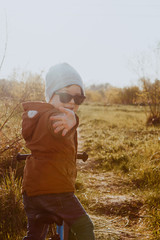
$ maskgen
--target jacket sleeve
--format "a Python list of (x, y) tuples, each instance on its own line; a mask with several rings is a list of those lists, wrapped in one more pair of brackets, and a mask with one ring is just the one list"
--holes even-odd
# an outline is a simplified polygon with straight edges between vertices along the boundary
[(35, 111), (25, 111), (22, 116), (22, 134), (23, 138), (27, 141), (31, 139), (36, 126), (40, 116), (39, 112)]

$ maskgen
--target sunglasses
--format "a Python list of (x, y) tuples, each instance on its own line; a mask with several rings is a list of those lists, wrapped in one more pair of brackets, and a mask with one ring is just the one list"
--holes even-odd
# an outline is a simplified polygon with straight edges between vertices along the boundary
[(78, 105), (82, 104), (82, 103), (85, 99), (86, 97), (83, 95), (74, 95), (74, 96), (68, 93), (59, 92), (55, 92), (56, 95), (59, 95), (59, 98), (62, 103), (69, 103), (73, 98), (76, 105)]

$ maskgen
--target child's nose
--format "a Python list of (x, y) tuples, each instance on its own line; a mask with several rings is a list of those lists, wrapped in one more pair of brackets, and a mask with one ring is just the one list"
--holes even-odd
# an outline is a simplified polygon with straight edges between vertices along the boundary
[(70, 102), (70, 103), (75, 104), (73, 97)]

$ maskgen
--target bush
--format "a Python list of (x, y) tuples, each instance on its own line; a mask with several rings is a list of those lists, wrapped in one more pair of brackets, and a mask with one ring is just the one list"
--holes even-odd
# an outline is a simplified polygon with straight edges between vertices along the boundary
[(149, 220), (148, 218), (149, 222), (148, 220), (149, 225), (153, 232), (154, 239), (156, 240), (160, 239), (159, 236), (160, 238), (160, 196), (159, 189), (156, 189), (158, 190), (149, 195), (146, 201), (149, 211), (148, 209)]
[(0, 190), (0, 214), (1, 218), (0, 225), (0, 239), (6, 240), (11, 239), (16, 239), (16, 236), (19, 235), (24, 230), (26, 226), (26, 222), (25, 213), (23, 208), (21, 190), (21, 179), (19, 179), (19, 180), (15, 178), (15, 172), (10, 169), (10, 170), (9, 174), (5, 176), (2, 182)]
[(144, 188), (148, 189), (147, 188), (155, 189), (159, 188), (160, 182), (160, 169), (157, 165), (157, 167), (151, 167), (151, 166), (144, 169), (139, 169), (136, 175), (135, 173), (134, 176), (132, 179), (133, 183), (137, 186), (136, 187), (144, 189)]

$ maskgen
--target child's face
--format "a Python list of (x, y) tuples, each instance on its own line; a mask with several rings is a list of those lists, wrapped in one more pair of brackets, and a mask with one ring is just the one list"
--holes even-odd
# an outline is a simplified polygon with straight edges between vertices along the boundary
[(81, 94), (81, 90), (80, 86), (76, 85), (70, 85), (72, 86), (65, 87), (59, 90), (54, 94), (49, 103), (53, 105), (54, 107), (58, 109), (59, 107), (63, 107), (69, 109), (70, 109), (75, 112), (78, 110), (79, 106), (79, 105), (76, 104), (73, 98), (69, 101), (70, 102), (65, 103), (60, 100), (60, 95), (57, 94), (62, 93), (67, 93), (73, 96), (77, 95), (79, 96), (83, 95)]

